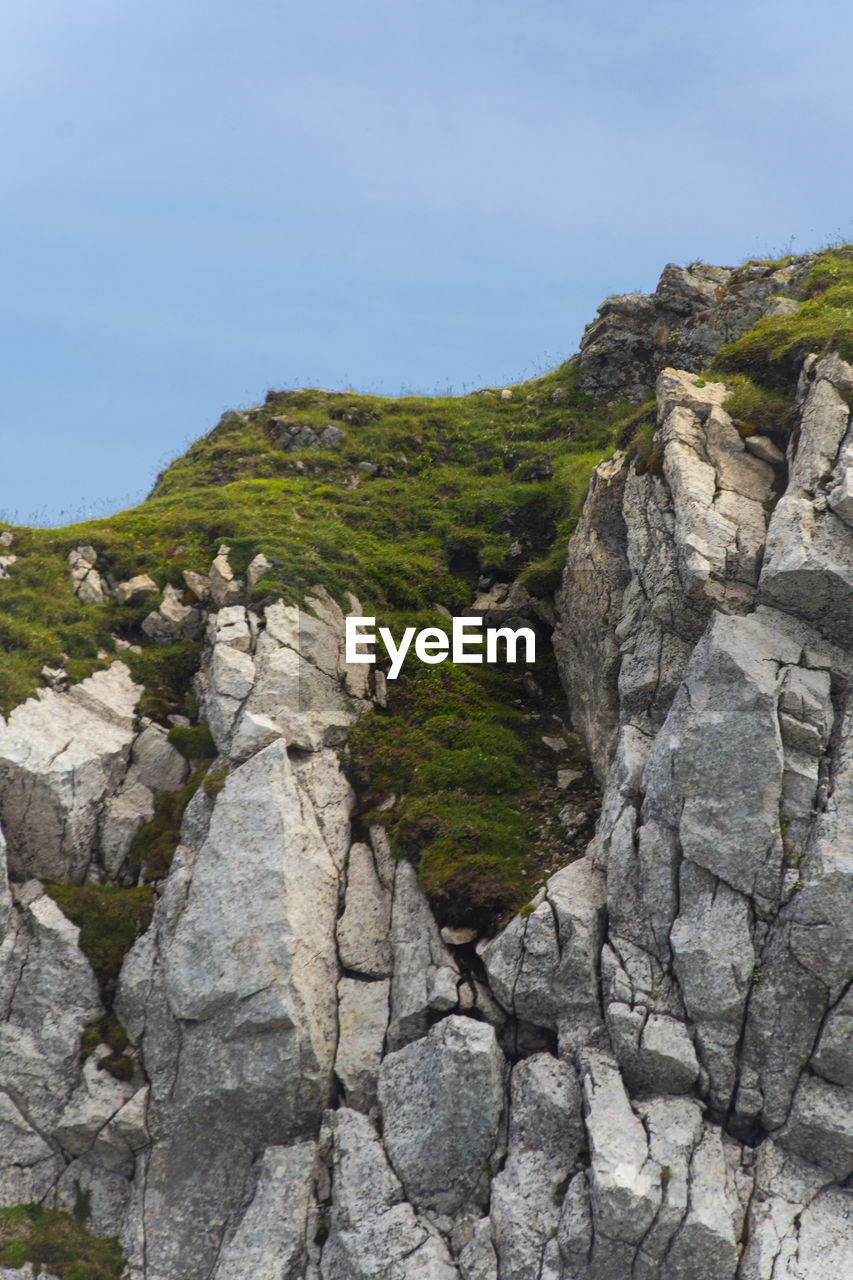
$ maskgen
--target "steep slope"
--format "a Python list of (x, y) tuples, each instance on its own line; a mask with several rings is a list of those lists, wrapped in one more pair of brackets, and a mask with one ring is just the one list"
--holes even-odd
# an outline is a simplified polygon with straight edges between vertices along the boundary
[[(853, 253), (845, 250), (743, 269), (668, 268), (653, 299), (608, 300), (578, 359), (533, 384), (451, 401), (420, 403), (292, 391), (224, 421), (163, 476), (141, 509), (65, 531), (9, 530), (4, 568), (7, 720), (0, 724), (0, 810), (5, 871), (0, 888), (0, 1202), (66, 1209), (65, 1256), (48, 1246), (44, 1219), (0, 1209), (0, 1266), (42, 1260), (63, 1276), (88, 1235), (120, 1236), (130, 1280), (367, 1280), (615, 1280), (815, 1280), (851, 1270), (853, 1142), (851, 1039), (853, 552), (850, 308)], [(408, 668), (399, 682), (345, 660), (345, 616), (372, 613), (393, 627), (442, 624), (445, 610), (536, 629), (540, 643), (535, 666)], [(655, 386), (655, 402), (610, 404), (578, 388), (609, 393)], [(114, 1256), (80, 1264), (75, 1280), (121, 1274)], [(629, 343), (621, 330), (633, 315), (657, 338)], [(691, 365), (715, 360), (703, 374), (664, 366), (661, 351)], [(52, 687), (26, 699), (42, 663)]]

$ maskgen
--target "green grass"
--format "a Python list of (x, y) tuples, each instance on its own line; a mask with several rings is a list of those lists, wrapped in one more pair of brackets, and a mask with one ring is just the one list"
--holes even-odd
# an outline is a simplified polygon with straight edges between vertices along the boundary
[(87, 957), (98, 980), (105, 1003), (110, 1005), (124, 957), (137, 937), (148, 927), (153, 911), (153, 893), (147, 886), (136, 888), (123, 888), (111, 885), (68, 885), (46, 882), (44, 887), (66, 916), (80, 928), (79, 946)]
[(809, 351), (822, 355), (834, 349), (846, 360), (853, 360), (853, 246), (846, 245), (821, 252), (803, 287), (803, 302), (797, 312), (791, 315), (764, 318), (739, 340), (722, 348), (710, 367), (717, 374), (741, 373), (762, 386), (787, 392), (796, 379), (799, 363)]
[[(206, 571), (222, 540), (232, 547), (231, 561), (238, 573), (261, 550), (274, 567), (252, 592), (257, 605), (278, 595), (294, 601), (320, 581), (339, 599), (350, 588), (376, 613), (423, 609), (437, 600), (453, 610), (470, 602), (470, 585), (448, 572), (460, 556), (484, 570), (512, 574), (526, 566), (549, 565), (576, 524), (592, 467), (616, 445), (622, 421), (637, 411), (631, 404), (606, 405), (578, 392), (576, 369), (571, 364), (515, 389), (511, 402), (492, 395), (396, 399), (307, 391), (275, 393), (252, 421), (230, 419), (201, 439), (163, 473), (146, 503), (111, 517), (54, 530), (15, 529), (17, 562), (2, 585), (3, 616), (0, 620), (0, 710), (5, 712), (37, 688), (43, 664), (56, 665), (65, 652), (69, 677), (76, 681), (115, 656), (112, 635), (146, 646), (143, 656), (123, 655), (147, 690), (140, 710), (164, 723), (171, 712), (194, 714), (187, 680), (199, 657), (196, 645), (177, 645), (164, 652), (148, 645), (138, 628), (153, 601), (131, 606), (80, 604), (71, 591), (66, 556), (74, 545), (90, 542), (99, 553), (98, 569), (120, 579), (148, 572), (159, 585), (183, 585), (182, 570)], [(279, 413), (321, 427), (329, 420), (340, 424), (348, 434), (340, 451), (285, 453), (272, 447), (268, 420)], [(360, 460), (371, 460), (381, 471), (369, 477), (357, 468)], [(513, 560), (508, 549), (519, 538), (524, 554)], [(556, 404), (551, 398), (558, 387), (566, 394)]]
[(522, 905), (548, 873), (572, 857), (560, 833), (557, 814), (564, 803), (596, 794), (583, 745), (574, 735), (568, 735), (569, 750), (561, 755), (559, 765), (579, 767), (584, 776), (570, 796), (554, 787), (558, 759), (541, 737), (563, 733), (553, 716), (567, 713), (552, 654), (542, 652), (532, 670), (542, 691), (542, 699), (524, 697), (513, 667), (475, 668), (449, 665), (413, 668), (389, 688), (389, 708), (369, 712), (355, 724), (350, 736), (351, 773), (359, 799), (361, 821), (386, 824), (397, 856), (410, 858), (418, 868), (420, 882), (440, 922), (492, 931)]
[[(0, 1266), (19, 1268), (31, 1262), (37, 1275), (43, 1270), (56, 1275), (62, 1280), (120, 1280), (124, 1265), (122, 1250), (116, 1238), (97, 1238), (89, 1232), (83, 1222), (61, 1210), (44, 1208), (36, 1203), (0, 1208)], [(84, 1193), (77, 1199), (85, 1209), (86, 1198)]]
[[(0, 707), (6, 711), (36, 688), (42, 664), (57, 665), (63, 652), (73, 681), (115, 657), (113, 635), (144, 647), (141, 655), (123, 654), (144, 691), (139, 710), (166, 725), (173, 712), (197, 718), (189, 683), (199, 659), (199, 643), (150, 646), (139, 629), (152, 600), (134, 606), (82, 605), (71, 593), (66, 556), (81, 541), (97, 548), (99, 570), (119, 580), (141, 573), (183, 588), (183, 570), (206, 571), (222, 540), (239, 575), (259, 550), (272, 566), (253, 590), (251, 603), (259, 610), (277, 596), (296, 603), (318, 582), (342, 603), (348, 589), (396, 635), (406, 622), (437, 622), (436, 603), (457, 614), (469, 604), (479, 576), (522, 581), (533, 594), (552, 594), (596, 464), (618, 447), (626, 449), (638, 472), (660, 473), (662, 456), (654, 441), (654, 401), (607, 403), (579, 392), (575, 360), (514, 389), (507, 401), (495, 390), (458, 397), (382, 397), (310, 390), (269, 392), (265, 404), (245, 415), (231, 414), (163, 472), (147, 502), (114, 516), (57, 530), (19, 529), (13, 549), (19, 559), (0, 588)], [(555, 856), (554, 815), (562, 798), (550, 789), (557, 762), (541, 752), (541, 723), (524, 715), (565, 713), (565, 703), (543, 656), (534, 674), (546, 692), (544, 708), (517, 704), (513, 670), (433, 668), (427, 673), (406, 670), (391, 690), (388, 712), (373, 711), (353, 730), (351, 761), (365, 818), (393, 791), (398, 800), (383, 816), (399, 854), (411, 857), (441, 919), (491, 926), (523, 901)], [(743, 434), (768, 433), (783, 447), (792, 423), (791, 409), (798, 360), (807, 350), (853, 352), (853, 249), (841, 246), (818, 255), (796, 315), (768, 318), (719, 354), (706, 376), (726, 378), (732, 390), (727, 405)], [(173, 732), (173, 740), (193, 762), (194, 774), (184, 791), (157, 798), (157, 812), (136, 837), (131, 865), (151, 884), (167, 874), (186, 804), (214, 755), (203, 725)], [(336, 451), (286, 453), (275, 447), (272, 417), (318, 428), (336, 422), (347, 434)], [(213, 795), (224, 777), (206, 777), (205, 788)]]
[(770, 436), (784, 450), (789, 436), (796, 424), (796, 410), (791, 389), (787, 392), (768, 387), (742, 374), (734, 373), (726, 377), (729, 393), (723, 403), (723, 408), (731, 416), (743, 437), (757, 434)]

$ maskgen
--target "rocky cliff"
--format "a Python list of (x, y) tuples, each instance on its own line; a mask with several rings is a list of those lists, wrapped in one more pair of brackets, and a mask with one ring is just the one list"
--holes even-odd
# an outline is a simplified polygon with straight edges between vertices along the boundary
[[(618, 448), (597, 465), (569, 545), (552, 530), (565, 566), (553, 601), (534, 572), (510, 586), (518, 527), (500, 579), (454, 575), (475, 614), (529, 620), (553, 645), (573, 725), (586, 741), (601, 794), (581, 769), (566, 770), (567, 727), (550, 730), (535, 672), (517, 685), (524, 720), (545, 741), (541, 789), (561, 762), (561, 841), (544, 842), (530, 900), (515, 914), (471, 915), (431, 883), (414, 865), (430, 805), (390, 826), (402, 800), (361, 795), (355, 727), (391, 715), (382, 671), (344, 663), (345, 614), (366, 612), (358, 599), (313, 586), (295, 604), (261, 589), (271, 563), (256, 555), (241, 581), (222, 547), (207, 572), (187, 570), (185, 592), (142, 576), (114, 582), (100, 552), (74, 535), (65, 572), (82, 610), (137, 609), (120, 653), (102, 651), (90, 676), (68, 683), (66, 665), (45, 668), (50, 686), (13, 707), (0, 732), (0, 1205), (56, 1207), (95, 1236), (120, 1237), (125, 1263), (72, 1275), (154, 1280), (815, 1280), (853, 1273), (853, 426), (853, 373), (843, 341), (816, 342), (811, 301), (844, 254), (731, 270), (667, 268), (656, 296), (607, 303), (579, 358), (589, 392), (655, 386), (655, 403), (614, 428)], [(201, 636), (162, 710), (145, 678), (148, 646), (184, 645)], [(0, 1277), (26, 1275), (26, 1212), (0, 1209)], [(305, 468), (320, 445), (274, 413), (275, 446)], [(696, 358), (663, 366), (679, 306)], [(631, 313), (661, 339), (633, 345), (612, 325)], [(8, 534), (3, 569), (11, 578), (26, 560), (24, 535)], [(766, 388), (744, 383), (764, 359)], [(69, 1258), (41, 1254), (63, 1276)], [(569, 397), (547, 383), (548, 406)]]

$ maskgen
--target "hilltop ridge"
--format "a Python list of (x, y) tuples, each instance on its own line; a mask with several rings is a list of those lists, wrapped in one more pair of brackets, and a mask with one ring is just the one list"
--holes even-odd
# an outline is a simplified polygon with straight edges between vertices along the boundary
[[(853, 700), (853, 247), (774, 262), (665, 269), (656, 294), (606, 300), (575, 357), (541, 379), (461, 397), (391, 399), (307, 390), (270, 392), (263, 404), (230, 413), (160, 475), (146, 503), (114, 517), (56, 530), (9, 528), (0, 537), (0, 1128), (0, 1268), (42, 1262), (63, 1280), (591, 1280), (832, 1280), (853, 1266), (851, 991), (853, 976)], [(392, 626), (441, 624), (451, 612), (536, 629), (537, 663), (475, 668), (405, 665), (399, 679), (345, 661), (345, 616), (370, 613)]]

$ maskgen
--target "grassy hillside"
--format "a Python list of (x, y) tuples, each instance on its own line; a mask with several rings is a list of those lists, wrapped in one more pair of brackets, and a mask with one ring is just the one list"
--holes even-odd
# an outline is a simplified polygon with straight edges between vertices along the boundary
[[(164, 722), (173, 711), (196, 716), (188, 685), (200, 652), (195, 644), (152, 647), (139, 630), (152, 601), (133, 606), (80, 604), (71, 591), (66, 554), (81, 542), (96, 547), (99, 571), (120, 580), (142, 572), (183, 589), (183, 569), (205, 572), (222, 540), (232, 548), (231, 563), (239, 574), (259, 550), (273, 567), (253, 590), (251, 603), (259, 609), (278, 595), (295, 602), (318, 581), (340, 600), (349, 589), (396, 634), (405, 623), (441, 623), (436, 604), (456, 613), (470, 603), (480, 575), (507, 581), (520, 576), (533, 595), (550, 596), (585, 496), (592, 467), (619, 446), (629, 448), (639, 469), (650, 463), (654, 405), (604, 402), (579, 393), (574, 360), (543, 377), (502, 392), (488, 389), (464, 397), (388, 398), (313, 390), (270, 392), (263, 406), (244, 414), (230, 413), (162, 474), (145, 503), (115, 516), (59, 529), (16, 529), (8, 580), (0, 582), (0, 710), (7, 711), (41, 684), (40, 668), (62, 662), (73, 681), (116, 657), (115, 637), (144, 646), (142, 655), (122, 653), (147, 689), (140, 710)], [(364, 821), (382, 819), (390, 828), (398, 850), (417, 861), (424, 885), (442, 919), (489, 927), (523, 902), (542, 875), (567, 854), (556, 816), (566, 797), (552, 787), (557, 764), (582, 764), (580, 744), (572, 740), (560, 761), (542, 743), (543, 735), (564, 733), (566, 712), (550, 655), (541, 653), (534, 675), (541, 694), (523, 696), (513, 669), (409, 668), (392, 689), (390, 708), (367, 715), (353, 733), (353, 771)], [(732, 383), (730, 406), (744, 433), (761, 429), (783, 442), (789, 428), (798, 361), (807, 350), (853, 352), (853, 249), (845, 247), (819, 254), (797, 313), (767, 319), (719, 354), (709, 374)], [(285, 451), (276, 446), (283, 427), (322, 430), (329, 422), (346, 433), (338, 449)], [(169, 812), (142, 839), (157, 847), (159, 874), (164, 873), (181, 814)]]
[[(240, 574), (259, 550), (273, 567), (254, 589), (251, 602), (258, 608), (277, 596), (296, 601), (318, 580), (340, 600), (349, 589), (395, 633), (405, 624), (442, 622), (436, 604), (456, 613), (470, 604), (481, 574), (509, 581), (520, 574), (534, 594), (550, 595), (587, 490), (590, 471), (633, 427), (637, 405), (598, 403), (578, 391), (572, 362), (544, 377), (511, 389), (511, 397), (489, 390), (462, 397), (392, 399), (306, 390), (270, 393), (264, 405), (244, 415), (231, 414), (160, 476), (147, 502), (115, 516), (61, 529), (16, 529), (12, 550), (18, 557), (0, 593), (0, 698), (6, 711), (38, 687), (42, 665), (63, 663), (73, 681), (116, 657), (114, 637), (144, 646), (142, 655), (121, 652), (147, 690), (140, 709), (164, 722), (171, 712), (196, 713), (188, 685), (200, 653), (197, 645), (150, 646), (139, 627), (153, 600), (134, 606), (81, 604), (71, 591), (66, 553), (81, 542), (96, 547), (99, 571), (120, 581), (140, 572), (183, 588), (182, 570), (206, 571), (222, 540), (232, 548), (231, 563)], [(575, 739), (561, 760), (540, 739), (565, 733), (566, 712), (550, 653), (541, 652), (534, 675), (541, 692), (523, 707), (515, 669), (430, 668), (429, 676), (411, 669), (393, 686), (388, 711), (371, 713), (357, 729), (353, 755), (364, 820), (383, 820), (391, 829), (399, 849), (419, 863), (423, 882), (444, 919), (487, 926), (525, 901), (539, 878), (566, 858), (556, 814), (567, 799), (553, 785), (557, 764), (582, 763)], [(337, 450), (285, 452), (274, 444), (283, 418), (321, 430), (331, 422), (346, 433)], [(141, 842), (158, 843), (160, 874), (169, 866), (161, 850), (176, 838), (180, 812), (149, 823)], [(374, 812), (393, 790), (397, 804)]]

